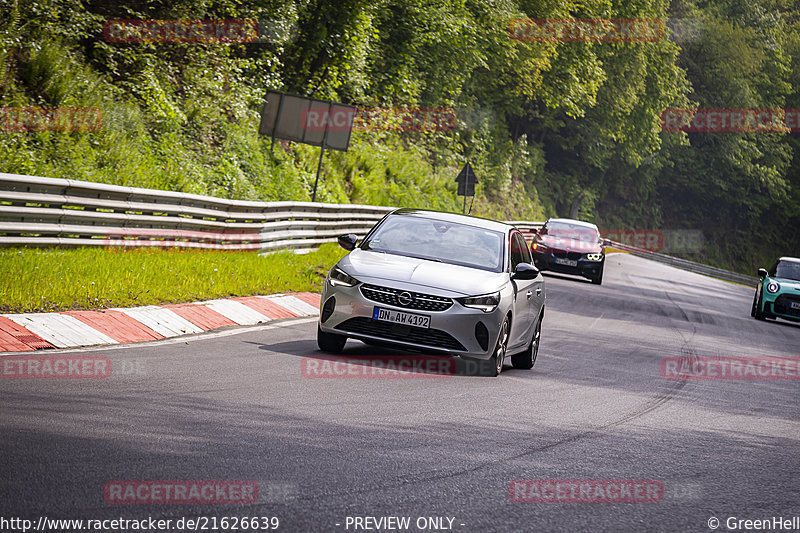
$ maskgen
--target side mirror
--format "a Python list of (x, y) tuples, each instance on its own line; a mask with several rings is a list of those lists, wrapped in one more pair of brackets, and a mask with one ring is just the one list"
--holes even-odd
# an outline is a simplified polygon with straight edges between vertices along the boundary
[(611, 246), (611, 242), (609, 239), (605, 238), (604, 237), (601, 241), (602, 246), (607, 247), (607, 246)]
[(528, 231), (533, 235), (538, 235), (540, 230), (539, 228), (532, 228)]
[(511, 279), (526, 280), (532, 280), (536, 278), (539, 274), (539, 270), (534, 266), (529, 263), (519, 263), (516, 267), (515, 271), (511, 277)]
[(758, 271), (758, 276), (762, 279), (768, 276), (768, 272), (767, 270), (763, 268), (759, 268)]
[(340, 236), (337, 240), (339, 245), (346, 250), (351, 251), (355, 248), (358, 239), (355, 234), (348, 234)]

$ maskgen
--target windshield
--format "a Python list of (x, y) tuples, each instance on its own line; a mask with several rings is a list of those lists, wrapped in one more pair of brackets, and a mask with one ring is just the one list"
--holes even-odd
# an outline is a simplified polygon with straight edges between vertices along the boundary
[(598, 231), (593, 228), (561, 222), (551, 222), (542, 228), (541, 235), (550, 237), (554, 239), (553, 245), (569, 246), (577, 248), (584, 248), (589, 249), (597, 246), (599, 239)]
[(544, 227), (542, 233), (546, 235), (561, 237), (562, 238), (595, 243), (599, 237), (597, 230), (581, 225), (576, 225), (560, 222), (551, 222)]
[(397, 215), (388, 217), (362, 245), (362, 249), (430, 260), (498, 272), (503, 271), (504, 259), (503, 249), (504, 237), (503, 233), (467, 225), (414, 216)]
[(786, 279), (800, 281), (800, 263), (781, 261), (777, 265), (774, 271), (771, 276)]

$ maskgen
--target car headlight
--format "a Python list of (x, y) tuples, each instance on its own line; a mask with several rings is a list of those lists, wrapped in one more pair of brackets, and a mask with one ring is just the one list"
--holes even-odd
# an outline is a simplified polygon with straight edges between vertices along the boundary
[(603, 254), (599, 253), (591, 253), (586, 255), (586, 258), (591, 261), (598, 261), (602, 260)]
[(349, 275), (335, 265), (330, 271), (328, 281), (333, 286), (342, 286), (351, 287), (359, 283), (358, 280)]
[(779, 291), (780, 290), (780, 286), (777, 282), (773, 281), (770, 281), (767, 286), (767, 291), (771, 293), (775, 293)]
[(456, 300), (465, 307), (479, 309), (485, 312), (492, 312), (499, 305), (500, 299), (500, 293), (499, 291), (492, 294), (471, 297), (457, 298)]

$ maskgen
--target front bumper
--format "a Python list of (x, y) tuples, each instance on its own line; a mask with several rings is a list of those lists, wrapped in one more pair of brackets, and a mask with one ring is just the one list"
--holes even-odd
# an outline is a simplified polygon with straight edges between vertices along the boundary
[[(578, 275), (589, 278), (596, 277), (602, 269), (604, 264), (605, 256), (599, 261), (592, 261), (585, 258), (585, 254), (580, 254), (568, 253), (564, 254), (542, 253), (533, 252), (533, 256), (535, 265), (539, 270)], [(563, 265), (556, 262), (556, 258), (563, 259), (573, 260), (577, 262), (576, 266)]]
[(781, 292), (772, 294), (765, 290), (763, 292), (763, 312), (778, 317), (794, 321), (800, 321), (800, 308), (794, 307), (791, 304), (800, 305), (800, 294)]
[[(360, 283), (352, 287), (333, 286), (327, 280), (322, 291), (319, 327), (324, 332), (345, 335), (350, 338), (392, 345), (409, 350), (459, 355), (482, 359), (490, 358), (497, 342), (502, 322), (508, 309), (502, 305), (506, 300), (501, 291), (501, 302), (495, 310), (487, 313), (480, 310), (464, 307), (452, 298), (452, 304), (445, 310), (415, 309), (367, 298), (361, 289), (365, 284)], [(373, 319), (373, 312), (376, 307), (430, 316), (429, 329)], [(412, 287), (406, 283), (401, 286), (382, 280), (382, 285), (388, 288), (442, 296), (425, 287)]]

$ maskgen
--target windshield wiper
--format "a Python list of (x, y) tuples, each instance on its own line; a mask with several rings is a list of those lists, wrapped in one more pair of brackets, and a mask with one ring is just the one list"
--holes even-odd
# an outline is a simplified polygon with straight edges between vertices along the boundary
[(431, 261), (436, 262), (443, 263), (444, 261), (440, 259), (431, 257), (417, 256), (396, 251), (392, 250), (381, 250), (369, 248), (367, 251), (375, 252), (385, 254), (397, 255), (399, 256), (418, 259)]
[(401, 255), (405, 255), (407, 257), (425, 260), (442, 263), (443, 262), (441, 259), (429, 257), (417, 256), (401, 254)]

